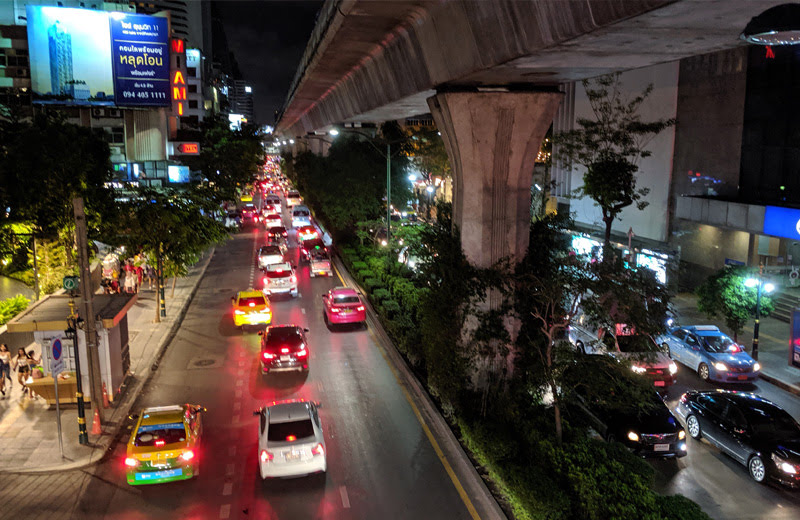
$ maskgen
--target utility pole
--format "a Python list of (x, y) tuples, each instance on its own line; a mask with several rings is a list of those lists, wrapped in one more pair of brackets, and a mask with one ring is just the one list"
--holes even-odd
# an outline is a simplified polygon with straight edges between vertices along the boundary
[(76, 228), (75, 229), (78, 251), (79, 269), (79, 280), (83, 311), (88, 365), (91, 393), (91, 406), (98, 412), (102, 424), (104, 411), (101, 405), (100, 407), (102, 391), (96, 329), (96, 320), (93, 307), (93, 293), (91, 283), (91, 274), (88, 247), (87, 228), (83, 199), (79, 197), (73, 199), (73, 205)]
[(387, 248), (391, 255), (391, 148), (390, 143), (387, 143), (386, 148), (386, 159), (387, 185), (386, 189), (387, 197)]

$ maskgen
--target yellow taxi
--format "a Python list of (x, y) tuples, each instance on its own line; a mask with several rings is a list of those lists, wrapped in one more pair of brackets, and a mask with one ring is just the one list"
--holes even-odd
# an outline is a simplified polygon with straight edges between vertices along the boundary
[(237, 295), (231, 298), (233, 309), (234, 324), (238, 327), (243, 327), (247, 325), (269, 325), (272, 320), (272, 314), (269, 301), (260, 290), (248, 289), (250, 290), (237, 292)]
[(198, 405), (186, 404), (145, 408), (138, 417), (127, 445), (125, 464), (127, 472), (127, 484), (132, 485), (144, 485), (191, 479), (199, 474), (199, 450), (202, 433), (202, 414), (207, 409)]
[(249, 192), (242, 194), (240, 197), (240, 201), (243, 202), (252, 202), (253, 200), (253, 194), (250, 192)]

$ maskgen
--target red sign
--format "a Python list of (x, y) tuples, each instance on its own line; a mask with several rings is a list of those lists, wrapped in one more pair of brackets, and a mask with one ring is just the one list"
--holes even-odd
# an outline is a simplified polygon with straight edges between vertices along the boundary
[(192, 154), (194, 155), (199, 154), (199, 143), (181, 143), (178, 148), (184, 154)]

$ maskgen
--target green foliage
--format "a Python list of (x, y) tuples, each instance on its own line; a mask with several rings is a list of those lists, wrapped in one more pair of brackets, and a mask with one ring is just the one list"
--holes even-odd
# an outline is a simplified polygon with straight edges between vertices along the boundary
[(710, 518), (696, 503), (682, 495), (672, 495), (668, 496), (656, 495), (656, 501), (657, 507), (661, 515), (664, 520), (710, 520)]
[[(757, 288), (748, 288), (744, 282), (749, 278), (755, 277), (757, 273), (745, 266), (726, 266), (709, 277), (696, 291), (698, 309), (710, 318), (723, 317), (728, 328), (732, 330), (735, 336), (741, 333), (746, 323), (752, 319), (755, 314), (757, 295)], [(774, 309), (774, 304), (771, 298), (762, 292), (759, 311), (761, 315), (768, 316)]]
[(366, 262), (370, 270), (375, 273), (375, 277), (384, 280), (386, 276), (388, 268), (387, 265), (387, 259), (385, 256), (377, 257), (372, 257), (366, 258)]
[(0, 325), (4, 325), (15, 316), (23, 311), (28, 307), (30, 300), (20, 294), (4, 300), (0, 300)]
[(373, 300), (379, 303), (383, 301), (383, 300), (387, 300), (390, 296), (389, 291), (383, 288), (378, 288), (372, 291), (372, 296)]
[(369, 279), (375, 278), (375, 273), (372, 271), (368, 269), (362, 269), (357, 272), (357, 278), (361, 281), (363, 282)]
[(578, 129), (554, 135), (558, 160), (569, 167), (585, 167), (584, 185), (576, 190), (576, 196), (588, 196), (601, 208), (604, 222), (606, 226), (605, 245), (608, 250), (612, 223), (623, 209), (635, 203), (640, 211), (648, 204), (643, 199), (650, 190), (636, 188), (637, 161), (652, 154), (646, 148), (649, 141), (665, 129), (675, 124), (675, 119), (660, 119), (644, 122), (638, 112), (653, 89), (652, 84), (630, 99), (624, 97), (620, 80), (620, 72), (582, 81), (594, 118), (577, 118)]
[(42, 240), (38, 242), (37, 248), (39, 279), (40, 291), (44, 294), (51, 294), (62, 288), (63, 276), (74, 275), (78, 273), (77, 266), (68, 258), (66, 250), (62, 242)]
[(352, 270), (358, 273), (362, 271), (364, 271), (368, 269), (367, 264), (366, 262), (360, 261), (356, 261), (352, 263)]
[(391, 299), (386, 299), (388, 300), (383, 301), (381, 307), (384, 312), (390, 319), (394, 317), (397, 313), (401, 312), (400, 311), (400, 305), (396, 301)]
[(363, 283), (364, 285), (371, 294), (377, 289), (384, 288), (383, 281), (378, 278), (371, 277), (369, 278), (365, 278)]

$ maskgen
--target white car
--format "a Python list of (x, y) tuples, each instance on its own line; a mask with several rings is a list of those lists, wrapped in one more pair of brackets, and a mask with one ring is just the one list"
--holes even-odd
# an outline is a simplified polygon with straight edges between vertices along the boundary
[(326, 449), (321, 422), (318, 413), (319, 403), (297, 400), (287, 400), (273, 403), (253, 412), (259, 417), (258, 444), (259, 468), (262, 479), (278, 477), (292, 477), (327, 472)]
[(276, 294), (282, 294), (289, 293), (293, 297), (298, 296), (297, 276), (295, 274), (293, 268), (289, 263), (284, 262), (268, 265), (264, 268), (263, 288), (262, 291), (266, 297)]
[(285, 246), (281, 247), (280, 245), (266, 245), (259, 248), (257, 259), (259, 268), (263, 269), (272, 264), (280, 264), (285, 262), (285, 255), (286, 251)]
[(263, 219), (266, 228), (282, 226), (283, 222), (280, 215), (276, 213), (266, 215)]
[(270, 194), (266, 196), (264, 203), (273, 207), (276, 213), (281, 213), (281, 201), (279, 196)]
[(309, 208), (301, 205), (297, 205), (292, 209), (292, 213), (291, 222), (293, 228), (297, 228), (311, 225), (311, 214)]
[(286, 205), (290, 208), (294, 206), (298, 205), (302, 203), (302, 199), (299, 193), (295, 190), (289, 190), (286, 195)]

